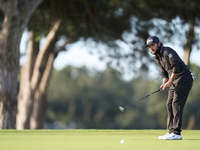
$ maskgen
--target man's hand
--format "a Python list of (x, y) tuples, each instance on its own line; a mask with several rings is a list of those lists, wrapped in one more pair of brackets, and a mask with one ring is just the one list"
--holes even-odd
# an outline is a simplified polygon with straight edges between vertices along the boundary
[(172, 82), (169, 81), (165, 83), (162, 89), (162, 90), (166, 90), (166, 89), (171, 87), (172, 86)]
[(161, 86), (160, 85), (161, 91), (165, 90), (163, 88), (168, 81), (168, 78), (163, 78), (163, 82)]
[(163, 89), (160, 91), (166, 90), (166, 89), (171, 87), (172, 86), (172, 82), (175, 78), (177, 75), (173, 73), (172, 74), (171, 76), (168, 81), (168, 78), (164, 78), (163, 80), (163, 84), (159, 87)]

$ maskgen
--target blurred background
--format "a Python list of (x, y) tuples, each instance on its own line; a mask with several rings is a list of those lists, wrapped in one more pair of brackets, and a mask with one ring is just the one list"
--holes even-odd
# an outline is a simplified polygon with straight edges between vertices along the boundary
[[(155, 35), (159, 37), (164, 46), (169, 46), (176, 50), (179, 55), (197, 77), (194, 83), (185, 107), (183, 119), (183, 129), (200, 129), (200, 109), (199, 92), (200, 84), (199, 80), (200, 70), (200, 35), (200, 2), (196, 0), (171, 0), (167, 1), (161, 0), (61, 0), (39, 0), (23, 2), (19, 0), (15, 0), (18, 4), (9, 0), (6, 2), (0, 0), (0, 7), (2, 12), (0, 14), (1, 22), (0, 49), (2, 53), (0, 58), (4, 65), (0, 65), (1, 86), (0, 93), (2, 94), (0, 108), (0, 129), (12, 128), (21, 129), (140, 129), (165, 129), (167, 117), (166, 104), (168, 90), (157, 93), (130, 107), (122, 113), (118, 108), (120, 106), (125, 106), (158, 89), (162, 82), (159, 70), (149, 50), (144, 48), (146, 40), (149, 36)], [(15, 73), (16, 79), (10, 78), (9, 73), (13, 75), (12, 67), (18, 69)], [(11, 7), (19, 13), (10, 14), (7, 6)], [(16, 81), (16, 86), (11, 86), (8, 81), (4, 83), (5, 79), (15, 83)], [(10, 85), (12, 90), (6, 90)], [(6, 57), (10, 55), (10, 50), (13, 57)], [(8, 65), (4, 62), (12, 62)], [(16, 64), (11, 61), (16, 60)], [(18, 41), (17, 44), (12, 41)]]

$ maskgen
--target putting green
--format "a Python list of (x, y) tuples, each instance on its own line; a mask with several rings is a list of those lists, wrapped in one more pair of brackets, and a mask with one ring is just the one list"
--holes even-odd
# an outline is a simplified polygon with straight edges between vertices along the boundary
[[(172, 149), (191, 150), (199, 150), (200, 146), (200, 130), (183, 130), (182, 134), (183, 140), (171, 141), (162, 140), (158, 140), (158, 136), (166, 134), (167, 130), (24, 130), (20, 131), (14, 130), (0, 130), (0, 149), (3, 150), (121, 150), (119, 149), (127, 150), (131, 149), (132, 150), (161, 150), (159, 149), (166, 150)], [(121, 140), (126, 140), (122, 145), (120, 142)]]

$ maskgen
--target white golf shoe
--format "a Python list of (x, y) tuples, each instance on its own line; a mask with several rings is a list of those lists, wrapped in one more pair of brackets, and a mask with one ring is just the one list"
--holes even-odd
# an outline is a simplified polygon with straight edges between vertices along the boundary
[(158, 139), (163, 139), (171, 135), (169, 134), (171, 133), (168, 133), (162, 136), (159, 136)]
[(172, 133), (168, 136), (163, 137), (163, 140), (182, 140), (182, 139), (181, 135), (177, 135), (177, 134)]

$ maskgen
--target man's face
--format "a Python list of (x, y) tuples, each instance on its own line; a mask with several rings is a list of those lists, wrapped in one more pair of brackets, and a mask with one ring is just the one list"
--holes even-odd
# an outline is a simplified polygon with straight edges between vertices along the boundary
[(153, 45), (148, 45), (150, 52), (154, 55), (155, 55), (158, 49), (158, 44), (156, 43)]

